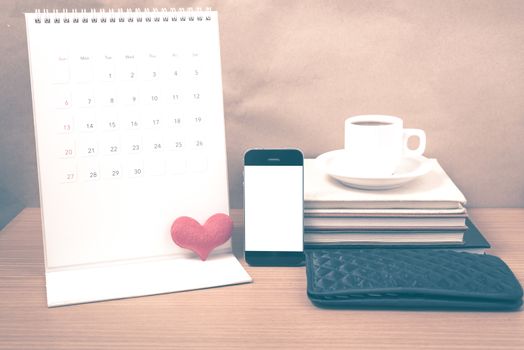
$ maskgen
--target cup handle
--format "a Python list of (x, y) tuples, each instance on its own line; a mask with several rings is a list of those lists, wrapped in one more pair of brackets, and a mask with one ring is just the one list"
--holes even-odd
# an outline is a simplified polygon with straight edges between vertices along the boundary
[[(409, 156), (416, 156), (421, 155), (424, 153), (426, 145), (426, 135), (424, 131), (420, 129), (404, 129), (403, 139), (404, 149), (404, 155)], [(419, 146), (415, 149), (410, 149), (408, 146), (408, 139), (413, 136), (417, 136), (419, 139)]]

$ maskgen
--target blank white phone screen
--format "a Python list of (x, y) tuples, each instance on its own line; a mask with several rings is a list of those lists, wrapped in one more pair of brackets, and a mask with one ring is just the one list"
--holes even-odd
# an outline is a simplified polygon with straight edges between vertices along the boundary
[(274, 251), (297, 252), (303, 251), (303, 166), (245, 166), (244, 172), (245, 210), (245, 251)]

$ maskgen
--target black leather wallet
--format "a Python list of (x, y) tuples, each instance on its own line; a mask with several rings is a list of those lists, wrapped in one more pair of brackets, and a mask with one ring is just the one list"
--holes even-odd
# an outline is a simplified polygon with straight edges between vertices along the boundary
[(308, 296), (315, 305), (323, 307), (358, 308), (394, 308), (500, 310), (516, 310), (522, 305), (523, 289), (507, 265), (499, 258), (494, 256), (442, 250), (416, 249), (312, 249), (306, 251), (307, 289)]

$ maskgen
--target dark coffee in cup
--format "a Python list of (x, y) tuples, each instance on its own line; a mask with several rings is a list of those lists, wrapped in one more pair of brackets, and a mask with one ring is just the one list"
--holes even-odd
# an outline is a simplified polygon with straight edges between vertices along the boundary
[(391, 125), (392, 123), (383, 122), (373, 121), (363, 121), (359, 122), (353, 122), (352, 124), (356, 125), (367, 126), (382, 126)]

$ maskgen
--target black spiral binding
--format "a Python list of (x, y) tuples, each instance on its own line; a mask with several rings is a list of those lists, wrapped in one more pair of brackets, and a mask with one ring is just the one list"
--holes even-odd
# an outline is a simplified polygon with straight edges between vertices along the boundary
[(196, 22), (211, 21), (211, 16), (205, 13), (213, 10), (209, 7), (204, 9), (200, 8), (181, 8), (141, 9), (117, 9), (116, 11), (112, 9), (107, 10), (103, 9), (90, 9), (89, 11), (82, 9), (79, 13), (76, 9), (69, 12), (66, 8), (61, 11), (53, 10), (50, 13), (47, 9), (34, 11), (37, 15), (34, 21), (38, 24), (43, 23), (48, 24), (52, 23), (56, 24), (65, 23), (122, 23), (127, 22), (131, 23), (136, 22), (136, 23), (175, 22)]

